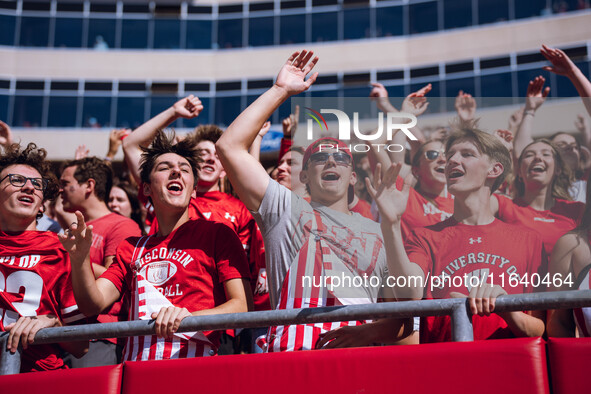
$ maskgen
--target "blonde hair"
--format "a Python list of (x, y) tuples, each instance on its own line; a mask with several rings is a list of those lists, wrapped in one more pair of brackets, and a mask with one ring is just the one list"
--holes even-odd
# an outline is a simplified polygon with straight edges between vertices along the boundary
[(500, 163), (503, 167), (503, 172), (495, 180), (491, 188), (491, 193), (498, 189), (512, 170), (512, 161), (510, 153), (506, 147), (494, 136), (476, 128), (476, 122), (469, 124), (463, 123), (455, 127), (451, 134), (446, 141), (446, 153), (455, 144), (465, 141), (472, 142), (480, 153), (486, 155), (494, 162)]

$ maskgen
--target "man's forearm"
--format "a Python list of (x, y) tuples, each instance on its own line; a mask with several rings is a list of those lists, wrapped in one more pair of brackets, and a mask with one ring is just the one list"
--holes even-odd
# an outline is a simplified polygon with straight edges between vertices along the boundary
[(149, 146), (158, 131), (166, 127), (180, 117), (176, 113), (173, 107), (169, 107), (169, 108), (147, 121), (132, 132), (128, 137), (123, 140), (123, 149), (126, 150)]
[(262, 95), (238, 116), (226, 130), (218, 142), (217, 149), (233, 151), (239, 150), (248, 151), (259, 132), (263, 124), (273, 113), (289, 96), (287, 92), (279, 87), (274, 85)]
[(79, 310), (87, 316), (93, 316), (101, 312), (106, 306), (103, 306), (104, 298), (97, 286), (95, 276), (91, 268), (91, 264), (88, 256), (82, 264), (72, 264), (72, 283), (74, 294)]

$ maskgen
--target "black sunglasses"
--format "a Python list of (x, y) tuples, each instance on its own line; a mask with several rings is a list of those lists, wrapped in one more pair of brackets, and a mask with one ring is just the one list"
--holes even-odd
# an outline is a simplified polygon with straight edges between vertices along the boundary
[(436, 160), (440, 155), (443, 157), (445, 157), (445, 153), (443, 151), (429, 150), (424, 152), (426, 159), (430, 161)]
[(24, 187), (27, 181), (30, 180), (32, 185), (36, 190), (43, 191), (47, 188), (48, 180), (43, 178), (36, 178), (26, 177), (22, 175), (18, 174), (9, 174), (0, 180), (0, 184), (4, 179), (9, 178), (9, 182), (16, 187)]
[(351, 156), (344, 152), (338, 151), (330, 153), (326, 152), (319, 152), (315, 153), (310, 156), (310, 160), (316, 165), (324, 164), (328, 161), (330, 156), (332, 156), (337, 165), (349, 166), (352, 162)]

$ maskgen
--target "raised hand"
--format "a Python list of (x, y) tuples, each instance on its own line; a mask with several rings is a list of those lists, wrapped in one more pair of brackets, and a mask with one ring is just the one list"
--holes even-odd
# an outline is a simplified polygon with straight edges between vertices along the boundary
[(191, 119), (196, 117), (200, 114), (203, 109), (202, 101), (197, 97), (193, 95), (190, 95), (176, 102), (173, 106), (174, 111), (176, 116), (188, 119)]
[(64, 234), (59, 234), (58, 237), (61, 243), (69, 255), (72, 265), (82, 265), (89, 253), (92, 242), (92, 225), (87, 227), (85, 222), (84, 217), (80, 211), (76, 211), (75, 213), (77, 221), (70, 224), (69, 228), (65, 232)]
[(525, 107), (520, 107), (519, 109), (513, 112), (509, 118), (508, 123), (508, 128), (511, 132), (515, 133), (518, 129), (523, 117)]
[(114, 129), (110, 132), (109, 139), (109, 146), (108, 151), (106, 156), (112, 159), (116, 154), (118, 150), (122, 143), (122, 139), (123, 139), (131, 133), (131, 130), (123, 128), (124, 129)]
[(13, 140), (11, 128), (4, 122), (0, 120), (0, 146), (2, 146), (7, 147), (13, 143)]
[(388, 93), (386, 89), (383, 84), (379, 83), (371, 83), (372, 87), (373, 87), (371, 91), (369, 96), (371, 100), (376, 102), (377, 107), (383, 112), (394, 112), (395, 108), (391, 104), (388, 97)]
[(425, 112), (429, 104), (426, 99), (425, 95), (431, 91), (433, 85), (429, 84), (422, 88), (417, 91), (410, 94), (406, 97), (402, 104), (401, 111), (405, 113), (409, 113), (418, 116)]
[(374, 174), (373, 185), (367, 177), (366, 184), (368, 192), (377, 205), (379, 210), (382, 221), (392, 224), (398, 223), (401, 219), (402, 215), (405, 211), (412, 182), (412, 173), (405, 178), (402, 190), (397, 190), (396, 183), (399, 174), (402, 167), (402, 163), (397, 163), (390, 166), (382, 178), (381, 164), (377, 164)]
[(289, 117), (285, 118), (282, 122), (284, 138), (291, 139), (296, 133), (299, 122), (299, 117), (300, 109), (299, 105), (296, 105), (294, 113), (289, 115)]
[(459, 116), (462, 121), (472, 121), (475, 115), (477, 104), (476, 106), (476, 101), (470, 94), (464, 93), (461, 89), (456, 97), (455, 104), (455, 108)]
[(294, 52), (289, 58), (280, 70), (275, 83), (275, 86), (285, 91), (290, 96), (298, 94), (308, 89), (315, 81), (318, 75), (317, 72), (313, 74), (306, 80), (306, 76), (310, 73), (318, 61), (318, 57), (312, 58), (314, 53), (311, 51), (302, 50), (301, 52)]
[(262, 138), (267, 134), (271, 127), (271, 123), (270, 121), (266, 121), (261, 128), (258, 134), (259, 137)]
[(75, 151), (75, 160), (86, 158), (90, 152), (90, 150), (85, 146), (87, 145), (82, 144), (77, 147)]
[(544, 102), (550, 91), (550, 87), (544, 88), (545, 78), (542, 76), (537, 76), (534, 80), (530, 81), (528, 87), (526, 96), (526, 100), (525, 111), (531, 110), (536, 111)]
[(498, 138), (503, 145), (510, 151), (508, 152), (512, 152), (513, 148), (513, 138), (514, 140), (513, 133), (509, 130), (497, 129), (493, 134), (494, 136)]
[(543, 69), (560, 75), (568, 77), (574, 74), (574, 73), (577, 68), (570, 58), (560, 49), (551, 48), (543, 44), (540, 51), (547, 60), (551, 62), (552, 66), (544, 66)]

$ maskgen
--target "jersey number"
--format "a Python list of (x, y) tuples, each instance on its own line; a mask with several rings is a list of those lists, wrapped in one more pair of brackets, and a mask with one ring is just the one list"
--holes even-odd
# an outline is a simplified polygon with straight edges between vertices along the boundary
[(20, 302), (12, 302), (13, 307), (17, 313), (11, 310), (5, 310), (0, 307), (0, 318), (5, 326), (17, 321), (19, 316), (36, 316), (39, 307), (42, 294), (43, 280), (38, 274), (28, 271), (16, 271), (6, 277), (0, 271), (0, 292), (22, 294), (23, 300)]

